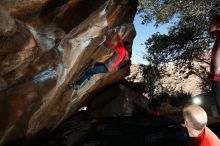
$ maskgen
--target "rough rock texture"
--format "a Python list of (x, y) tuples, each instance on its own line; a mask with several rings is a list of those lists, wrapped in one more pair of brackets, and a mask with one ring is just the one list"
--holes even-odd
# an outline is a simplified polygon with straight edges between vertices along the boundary
[[(188, 93), (194, 96), (201, 94), (208, 91), (209, 89), (209, 68), (210, 68), (208, 63), (210, 60), (210, 51), (206, 51), (208, 52), (204, 52), (204, 55), (202, 59), (198, 61), (199, 60), (195, 60), (191, 62), (191, 66), (184, 65), (182, 68), (177, 68), (174, 63), (167, 64), (165, 68), (165, 73), (164, 73), (162, 78), (156, 83), (154, 84), (158, 84), (157, 89), (155, 89), (155, 92), (159, 92), (163, 91), (168, 93), (170, 94), (178, 92)], [(145, 66), (140, 64), (132, 64), (130, 68), (130, 75), (126, 77), (127, 80), (132, 82), (139, 83), (144, 81), (143, 75), (143, 70)]]
[[(137, 117), (148, 117), (149, 109), (149, 105), (148, 107), (149, 102), (147, 98), (143, 96), (138, 94), (132, 90), (121, 84), (113, 85), (109, 86), (105, 89), (100, 92), (96, 97), (87, 104), (87, 108), (83, 107), (75, 114), (63, 122), (50, 134), (48, 138), (38, 143), (37, 145), (46, 146), (57, 146), (64, 145), (62, 146), (83, 145), (88, 145), (82, 143), (85, 143), (85, 137), (90, 134), (95, 136), (96, 132), (88, 132), (94, 128), (94, 124), (98, 123), (104, 119), (105, 119), (111, 123), (112, 118), (113, 119), (121, 121), (117, 124), (123, 125), (127, 125), (122, 121), (120, 119), (128, 118), (136, 120)], [(127, 127), (128, 129), (131, 128), (132, 130), (132, 125), (131, 127)], [(126, 133), (121, 136), (127, 135)], [(100, 135), (97, 136), (101, 139)], [(137, 122), (133, 123), (141, 124)], [(103, 143), (98, 145), (104, 145)], [(109, 142), (107, 144), (111, 145)], [(105, 136), (104, 132), (103, 133)]]
[(132, 64), (130, 67), (130, 72), (129, 76), (128, 76), (125, 78), (129, 81), (131, 81), (135, 83), (140, 82), (144, 82), (143, 71), (143, 69), (144, 65), (140, 64)]
[(132, 89), (126, 88), (126, 87), (122, 85), (118, 85), (110, 88), (106, 90), (100, 94), (93, 100), (87, 105), (87, 109), (90, 115), (90, 117), (97, 118), (110, 117), (129, 116), (135, 115), (137, 114), (150, 112), (149, 105), (149, 100), (145, 97), (142, 95), (135, 93)]
[(132, 22), (136, 10), (137, 4), (136, 0), (58, 0), (0, 0), (0, 18), (2, 23), (0, 25), (0, 131), (0, 145), (27, 145), (37, 139), (46, 135), (58, 125), (63, 120), (83, 106), (88, 96), (110, 84), (121, 80), (129, 71), (130, 62), (126, 62), (120, 65), (118, 69), (111, 73), (101, 74), (96, 75), (89, 81), (76, 93), (67, 89), (67, 82), (75, 82), (86, 69), (93, 66), (97, 62), (103, 62), (109, 57), (113, 50), (104, 47), (103, 42), (107, 39), (116, 42), (117, 31), (121, 35), (123, 39), (132, 42), (135, 35), (135, 31)]
[(193, 62), (195, 65), (196, 70), (200, 70), (201, 71), (205, 70), (205, 72), (200, 72), (200, 77), (198, 74), (199, 72), (197, 73), (195, 73), (193, 69), (188, 69), (190, 68), (185, 67), (184, 71), (181, 71), (172, 64), (171, 64), (166, 68), (167, 74), (164, 78), (161, 79), (162, 86), (166, 88), (170, 89), (170, 93), (176, 92), (180, 91), (179, 92), (183, 91), (185, 93), (189, 93), (193, 96), (195, 96), (199, 94), (204, 93), (203, 86), (207, 86), (209, 85), (205, 85), (203, 78), (205, 78), (207, 74), (209, 71), (209, 65), (204, 63), (200, 63), (195, 61), (196, 62)]

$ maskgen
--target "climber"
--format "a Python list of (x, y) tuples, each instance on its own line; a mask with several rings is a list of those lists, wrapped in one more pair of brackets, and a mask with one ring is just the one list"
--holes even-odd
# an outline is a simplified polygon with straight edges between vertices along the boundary
[(219, 116), (220, 114), (220, 15), (214, 15), (211, 20), (211, 24), (210, 25), (209, 31), (211, 35), (215, 36), (215, 42), (213, 48), (212, 47), (211, 64), (210, 68), (212, 83), (212, 91), (214, 95), (216, 102), (217, 109), (218, 111)]
[(106, 40), (105, 43), (105, 44), (115, 50), (114, 51), (114, 52), (110, 58), (108, 59), (103, 63), (95, 64), (95, 66), (94, 67), (87, 70), (74, 85), (74, 83), (69, 83), (68, 86), (71, 89), (78, 89), (84, 81), (88, 79), (95, 74), (110, 72), (112, 72), (123, 60), (127, 60), (129, 59), (128, 52), (125, 50), (128, 49), (130, 47), (130, 43), (126, 41), (127, 42), (122, 43), (122, 39), (121, 36), (118, 35), (118, 40), (117, 45), (112, 44), (112, 42)]

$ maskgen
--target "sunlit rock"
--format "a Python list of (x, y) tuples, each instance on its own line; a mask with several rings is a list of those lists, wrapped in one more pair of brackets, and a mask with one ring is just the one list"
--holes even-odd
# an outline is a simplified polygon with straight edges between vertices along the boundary
[(0, 16), (1, 21), (0, 28), (0, 124), (0, 145), (27, 145), (31, 142), (45, 136), (52, 130), (62, 121), (83, 106), (88, 96), (94, 95), (98, 91), (110, 84), (118, 81), (125, 77), (129, 72), (130, 61), (126, 62), (120, 65), (118, 69), (111, 73), (101, 74), (96, 75), (88, 82), (76, 94), (67, 88), (68, 82), (75, 82), (84, 71), (98, 62), (104, 62), (114, 50), (104, 47), (103, 43), (107, 39), (115, 43), (118, 32), (124, 40), (132, 42), (135, 35), (135, 31), (132, 22), (136, 11), (137, 1), (131, 0), (124, 0), (120, 1), (112, 0), (104, 0), (100, 1), (88, 0), (50, 1), (52, 0), (0, 0)]

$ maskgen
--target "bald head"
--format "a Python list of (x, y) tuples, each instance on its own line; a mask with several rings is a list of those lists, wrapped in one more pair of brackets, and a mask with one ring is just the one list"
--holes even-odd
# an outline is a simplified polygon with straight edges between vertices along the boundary
[(190, 124), (191, 124), (192, 128), (199, 131), (203, 129), (206, 126), (207, 122), (207, 115), (204, 109), (199, 106), (195, 105), (189, 105), (183, 108), (183, 116), (186, 121)]

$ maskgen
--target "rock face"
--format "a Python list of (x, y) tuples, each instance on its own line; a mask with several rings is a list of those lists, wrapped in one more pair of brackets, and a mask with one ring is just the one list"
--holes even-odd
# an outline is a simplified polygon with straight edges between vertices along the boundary
[(106, 90), (100, 94), (93, 100), (88, 104), (87, 109), (89, 113), (90, 117), (94, 118), (113, 117), (127, 116), (131, 116), (142, 113), (146, 113), (150, 112), (149, 105), (149, 101), (145, 96), (138, 94), (130, 89), (122, 85), (118, 85), (110, 88)]
[(162, 84), (162, 86), (170, 90), (170, 93), (176, 92), (180, 92), (189, 93), (193, 96), (204, 93), (208, 88), (207, 80), (209, 71), (209, 65), (205, 63), (201, 63), (196, 61), (191, 62), (194, 63), (194, 69), (184, 67), (181, 72), (180, 69), (176, 68), (173, 64), (169, 64), (166, 69), (167, 73), (165, 77), (160, 80), (160, 81)]
[[(65, 120), (45, 139), (39, 142), (37, 145), (46, 146), (58, 146), (63, 145), (61, 146), (84, 145), (97, 145), (95, 144), (87, 144), (85, 137), (89, 135), (96, 136), (102, 141), (104, 137), (99, 135), (106, 135), (105, 131), (101, 131), (102, 134), (98, 134), (91, 129), (94, 129), (94, 125), (98, 124), (103, 120), (109, 123), (115, 123), (110, 121), (113, 119), (118, 121), (116, 123), (120, 125), (120, 128), (124, 126), (129, 120), (127, 119), (133, 119), (135, 124), (140, 125), (140, 123), (135, 120), (140, 117), (144, 119), (148, 117), (150, 112), (148, 104), (149, 104), (149, 100), (145, 97), (136, 93), (132, 89), (128, 88), (124, 84), (120, 83), (122, 84), (111, 85), (107, 87), (103, 90), (92, 100), (90, 100), (86, 107), (88, 108), (82, 108), (76, 113), (66, 120)], [(103, 143), (96, 144), (99, 145), (111, 145), (111, 142)], [(117, 141), (119, 139), (114, 139), (112, 136), (107, 134), (107, 135), (112, 138), (108, 139)], [(125, 128), (128, 129), (132, 129), (131, 124)], [(121, 134), (120, 138), (124, 136), (129, 133), (125, 133)], [(117, 138), (120, 135), (116, 134)], [(102, 124), (99, 125), (100, 129)], [(122, 121), (120, 119), (126, 119)], [(138, 127), (137, 125), (133, 127)], [(135, 132), (136, 135), (136, 129)]]
[[(191, 62), (191, 66), (190, 66), (186, 64), (181, 68), (179, 68), (173, 63), (166, 64), (163, 75), (161, 79), (155, 83), (157, 85), (155, 89), (155, 92), (159, 93), (163, 91), (168, 93), (171, 94), (178, 92), (188, 93), (194, 96), (201, 94), (210, 90), (209, 83), (209, 72), (210, 64), (209, 66), (211, 52), (210, 51), (206, 51), (204, 52), (203, 52), (201, 60), (194, 60)], [(144, 83), (143, 72), (143, 71), (146, 66), (139, 64), (132, 64), (130, 68), (130, 75), (126, 77), (127, 80), (131, 82), (138, 83)]]
[(0, 18), (2, 23), (0, 25), (0, 122), (0, 145), (27, 145), (31, 142), (42, 137), (55, 128), (58, 124), (85, 104), (86, 99), (91, 95), (105, 87), (105, 86), (118, 81), (128, 74), (129, 70), (130, 62), (124, 62), (114, 72), (103, 74), (98, 74), (94, 76), (76, 93), (67, 89), (67, 83), (76, 81), (85, 70), (91, 67), (98, 62), (104, 62), (111, 54), (114, 50), (104, 47), (103, 42), (107, 39), (115, 43), (116, 41), (117, 33), (121, 35), (123, 39), (132, 43), (132, 41), (135, 35), (135, 31), (132, 23), (136, 10), (137, 4), (137, 0), (123, 0), (119, 1), (115, 0), (59, 0), (55, 1), (51, 0), (0, 0)]
[(140, 82), (144, 82), (143, 71), (144, 65), (140, 64), (132, 64), (130, 67), (130, 75), (125, 78), (129, 81), (131, 81), (135, 83)]

